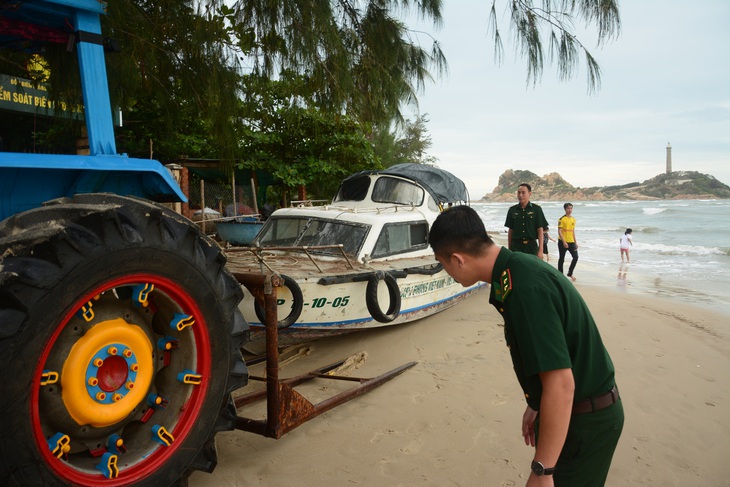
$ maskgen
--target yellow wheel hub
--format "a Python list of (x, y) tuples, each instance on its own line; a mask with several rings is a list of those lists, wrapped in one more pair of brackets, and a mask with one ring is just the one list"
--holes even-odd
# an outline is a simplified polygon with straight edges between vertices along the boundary
[(96, 427), (103, 427), (112, 425), (126, 418), (145, 397), (154, 376), (153, 351), (152, 345), (142, 328), (118, 318), (99, 323), (93, 327), (80, 339), (73, 346), (64, 364), (61, 376), (62, 398), (69, 415), (80, 425), (90, 425)]

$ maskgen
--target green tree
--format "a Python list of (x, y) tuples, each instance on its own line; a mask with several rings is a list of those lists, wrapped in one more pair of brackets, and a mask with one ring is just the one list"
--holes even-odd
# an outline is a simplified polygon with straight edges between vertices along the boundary
[(242, 167), (264, 170), (273, 175), (285, 190), (293, 191), (300, 186), (305, 186), (311, 198), (328, 198), (332, 197), (343, 177), (361, 170), (379, 168), (372, 144), (366, 135), (367, 130), (360, 122), (346, 114), (332, 114), (312, 106), (311, 100), (302, 94), (308, 84), (306, 77), (292, 75), (285, 79), (277, 81), (251, 75), (247, 77), (244, 93), (245, 117), (242, 121), (241, 152)]
[(282, 69), (291, 70), (306, 75), (316, 90), (316, 103), (320, 108), (333, 112), (345, 111), (365, 123), (387, 123), (394, 119), (402, 119), (401, 105), (415, 100), (418, 92), (431, 77), (430, 69), (435, 68), (438, 73), (443, 73), (446, 65), (444, 56), (435, 40), (428, 51), (419, 45), (408, 28), (398, 17), (413, 10), (438, 25), (441, 20), (441, 2), (437, 0), (413, 2), (406, 0), (318, 0), (283, 0), (275, 3), (265, 0), (243, 0), (235, 3), (235, 21), (240, 37), (251, 40), (251, 71), (264, 76), (272, 76)]
[[(123, 52), (107, 56), (111, 93), (116, 103), (131, 114), (130, 121), (147, 124), (146, 140), (137, 141), (144, 145), (151, 139), (159, 148), (168, 147), (159, 154), (192, 155), (190, 145), (209, 148), (206, 157), (235, 158), (239, 135), (233, 122), (239, 115), (237, 101), (240, 95), (241, 52), (229, 49), (233, 34), (228, 19), (231, 12), (222, 2), (194, 2), (183, 0), (123, 0), (109, 3), (109, 15), (103, 18), (105, 35), (118, 40)], [(189, 138), (198, 128), (206, 131), (195, 136), (202, 141), (191, 144)], [(177, 150), (170, 146), (178, 142), (183, 142)], [(138, 117), (148, 115), (152, 120), (143, 121)], [(125, 142), (134, 143), (128, 136)]]
[[(414, 13), (438, 26), (441, 21), (441, 0), (242, 0), (231, 2), (220, 0), (121, 0), (108, 3), (109, 15), (103, 19), (104, 35), (117, 40), (123, 52), (107, 56), (111, 92), (114, 102), (124, 109), (144, 103), (157, 107), (164, 121), (190, 112), (205, 121), (204, 126), (219, 157), (235, 158), (239, 144), (236, 121), (241, 118), (242, 75), (251, 74), (276, 79), (286, 69), (306, 77), (310, 84), (312, 106), (331, 114), (344, 114), (370, 126), (387, 126), (394, 120), (402, 120), (401, 107), (414, 102), (427, 81), (446, 70), (446, 62), (436, 39), (424, 48), (402, 19)], [(573, 34), (576, 20), (597, 26), (599, 44), (617, 34), (620, 26), (617, 0), (542, 0), (538, 5), (530, 0), (513, 0), (505, 2), (516, 41), (527, 61), (528, 80), (538, 81), (545, 63), (543, 37), (547, 38), (549, 59), (556, 61), (561, 79), (576, 72), (580, 51), (586, 54), (589, 88), (596, 88), (600, 79), (599, 65)], [(67, 51), (65, 44), (44, 45), (43, 52), (51, 67), (54, 97), (77, 102), (79, 89), (74, 56)], [(37, 44), (19, 43), (23, 51), (0, 50), (0, 73), (21, 74), (28, 56), (26, 51), (39, 49)], [(496, 9), (501, 0), (492, 0), (492, 13), (488, 24), (494, 33), (497, 53), (501, 53), (502, 37)], [(155, 141), (173, 138), (176, 124), (162, 123), (149, 136)]]
[[(161, 107), (156, 99), (141, 98), (130, 104), (125, 112), (123, 128), (117, 130), (117, 148), (119, 152), (126, 153), (133, 157), (157, 159), (161, 161), (171, 161), (182, 157), (215, 159), (220, 157), (214, 131), (210, 127), (209, 119), (200, 116), (196, 106), (184, 102), (179, 104), (173, 116), (165, 116), (166, 111)], [(162, 132), (167, 136), (161, 137)]]
[(384, 168), (401, 163), (414, 163), (433, 164), (437, 163), (437, 158), (427, 153), (432, 144), (431, 138), (427, 130), (428, 114), (418, 115), (414, 121), (407, 119), (403, 124), (376, 131), (374, 140), (375, 152)]

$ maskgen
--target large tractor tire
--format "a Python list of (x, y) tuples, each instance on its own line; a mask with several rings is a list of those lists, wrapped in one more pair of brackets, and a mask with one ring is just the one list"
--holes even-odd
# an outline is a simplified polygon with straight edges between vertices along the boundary
[(184, 218), (163, 207), (144, 200), (100, 194), (64, 198), (0, 222), (0, 485), (35, 486), (75, 485), (86, 486), (185, 486), (192, 470), (212, 471), (216, 464), (215, 433), (233, 428), (235, 413), (230, 392), (246, 384), (249, 375), (239, 350), (248, 338), (248, 327), (237, 307), (242, 297), (241, 287), (225, 268), (225, 258), (218, 246)]

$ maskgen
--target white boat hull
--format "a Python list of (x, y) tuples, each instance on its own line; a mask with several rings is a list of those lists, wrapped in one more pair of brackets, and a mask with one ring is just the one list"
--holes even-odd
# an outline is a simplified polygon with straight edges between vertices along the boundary
[[(378, 171), (363, 171), (345, 179), (331, 205), (309, 206), (302, 201), (300, 206), (280, 209), (273, 213), (249, 249), (230, 249), (228, 266), (232, 271), (278, 274), (285, 284), (277, 289), (279, 344), (284, 345), (324, 336), (405, 323), (428, 316), (451, 306), (478, 289), (480, 284), (465, 288), (451, 278), (436, 261), (427, 241), (429, 227), (444, 208), (468, 201), (465, 184), (449, 173), (431, 166), (418, 164), (400, 164)], [(263, 335), (265, 316), (264, 308), (244, 289), (245, 296), (240, 307), (253, 332), (253, 344)]]
[[(478, 289), (482, 283), (466, 288), (455, 281), (444, 270), (432, 275), (410, 274), (395, 280), (400, 301), (400, 310), (392, 320), (385, 322), (376, 320), (367, 305), (368, 280), (325, 285), (320, 283), (320, 276), (293, 279), (301, 291), (301, 311), (293, 323), (279, 328), (279, 345), (287, 345), (317, 338), (366, 329), (395, 325), (417, 320), (429, 316), (452, 306)], [(252, 331), (252, 341), (255, 345), (262, 337), (264, 326), (261, 319), (261, 312), (257, 313), (254, 304), (254, 299), (249, 295), (242, 301), (240, 308)], [(296, 307), (294, 294), (286, 285), (277, 289), (277, 315), (279, 320), (285, 320)], [(381, 280), (377, 287), (377, 305), (384, 315), (392, 305), (391, 297), (385, 281)]]

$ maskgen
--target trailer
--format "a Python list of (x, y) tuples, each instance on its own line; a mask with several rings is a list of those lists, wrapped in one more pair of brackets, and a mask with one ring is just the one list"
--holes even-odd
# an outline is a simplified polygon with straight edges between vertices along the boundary
[[(75, 485), (86, 486), (185, 485), (192, 470), (211, 472), (216, 466), (215, 434), (221, 431), (238, 429), (277, 438), (306, 421), (389, 380), (415, 364), (410, 363), (371, 379), (332, 376), (337, 363), (295, 378), (278, 378), (276, 290), (281, 278), (275, 274), (232, 274), (226, 266), (226, 254), (193, 223), (161, 203), (185, 201), (185, 197), (167, 169), (157, 161), (130, 158), (116, 153), (100, 19), (106, 4), (96, 0), (37, 0), (0, 3), (0, 38), (17, 37), (67, 43), (78, 56), (90, 155), (49, 155), (0, 152), (0, 371), (0, 485)], [(248, 338), (248, 326), (238, 308), (244, 292), (252, 293), (266, 311), (266, 378), (250, 377), (241, 350)], [(354, 381), (355, 387), (314, 405), (293, 389), (299, 384), (324, 378)], [(267, 399), (266, 420), (239, 417), (236, 409), (258, 399)], [(264, 391), (233, 398), (232, 393), (246, 386), (251, 378), (265, 382)]]

